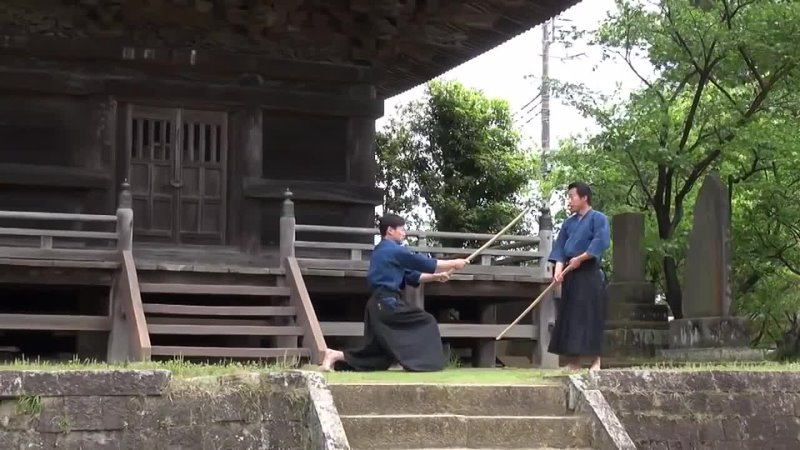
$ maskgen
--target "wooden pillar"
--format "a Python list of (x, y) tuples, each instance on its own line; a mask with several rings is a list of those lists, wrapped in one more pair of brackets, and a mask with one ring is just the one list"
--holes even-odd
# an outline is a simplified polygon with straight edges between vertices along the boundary
[[(550, 342), (551, 334), (550, 328), (555, 319), (555, 310), (554, 297), (551, 291), (541, 302), (533, 315), (533, 324), (537, 326), (536, 346), (534, 350), (533, 360), (534, 364), (542, 368), (558, 368), (559, 364), (558, 356), (547, 351)], [(540, 277), (549, 281), (552, 276), (552, 268), (547, 259), (552, 249), (553, 241), (553, 228), (552, 219), (549, 208), (542, 208), (539, 222), (539, 235), (540, 239), (539, 250), (542, 256), (539, 262)]]
[(351, 118), (348, 124), (347, 139), (347, 181), (354, 184), (373, 186), (375, 183), (377, 172), (377, 163), (375, 157), (375, 120), (371, 118)]
[[(347, 163), (346, 167), (347, 173), (346, 181), (351, 184), (374, 187), (376, 182), (377, 168), (377, 162), (375, 156), (375, 119), (367, 117), (349, 118), (347, 132)], [(351, 204), (343, 226), (367, 227), (374, 227), (374, 205), (358, 204)], [(371, 236), (355, 236), (355, 242), (366, 243), (371, 243)]]
[[(477, 339), (473, 348), (473, 366), (478, 367), (495, 367), (497, 356), (495, 339)], [(478, 303), (479, 313), (479, 323), (484, 324), (492, 324), (496, 323), (496, 305), (487, 303)]]
[(250, 178), (261, 178), (263, 174), (263, 114), (261, 108), (248, 108), (236, 111), (233, 115), (233, 160), (235, 161), (231, 175), (233, 181), (231, 185), (231, 211), (229, 215), (238, 226), (234, 225), (231, 229), (238, 230), (239, 236), (235, 237), (241, 251), (251, 254), (256, 254), (260, 252), (262, 232), (262, 209), (260, 200), (245, 197), (243, 180)]

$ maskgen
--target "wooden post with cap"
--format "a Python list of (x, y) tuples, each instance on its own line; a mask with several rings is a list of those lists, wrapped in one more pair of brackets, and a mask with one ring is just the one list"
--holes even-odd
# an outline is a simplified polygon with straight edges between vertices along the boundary
[(294, 256), (295, 252), (296, 228), (296, 220), (294, 212), (294, 204), (292, 200), (293, 195), (288, 187), (284, 193), (284, 200), (282, 204), (282, 208), (280, 220), (279, 243), (279, 247), (280, 267), (285, 269), (286, 261), (287, 257)]
[[(551, 291), (541, 302), (533, 313), (533, 323), (536, 327), (536, 343), (533, 358), (534, 365), (544, 368), (558, 368), (559, 360), (558, 356), (547, 351), (551, 336), (551, 324), (555, 322), (556, 310), (554, 300), (554, 296)], [(549, 207), (542, 207), (539, 219), (539, 251), (541, 255), (538, 268), (540, 276), (549, 283), (552, 277), (552, 264), (549, 263), (548, 258), (553, 246), (553, 222)]]

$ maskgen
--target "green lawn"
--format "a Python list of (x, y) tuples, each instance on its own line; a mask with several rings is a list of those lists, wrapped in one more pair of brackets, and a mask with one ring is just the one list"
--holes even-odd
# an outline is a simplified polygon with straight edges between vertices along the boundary
[(58, 371), (81, 370), (112, 370), (116, 369), (137, 370), (170, 370), (175, 378), (186, 378), (232, 374), (245, 372), (274, 371), (286, 370), (290, 366), (279, 364), (236, 363), (216, 364), (209, 364), (195, 363), (178, 360), (161, 362), (149, 362), (122, 364), (108, 364), (100, 362), (72, 360), (74, 361), (62, 362), (20, 361), (7, 364), (0, 364), (0, 371), (21, 370)]
[[(426, 383), (455, 384), (540, 384), (550, 382), (555, 382), (554, 378), (570, 373), (562, 370), (512, 369), (449, 368), (441, 372), (423, 373), (410, 373), (399, 370), (393, 370), (381, 372), (344, 372), (322, 373), (330, 383), (380, 383), (403, 384)], [(281, 371), (294, 368), (288, 364), (264, 364), (250, 363), (204, 364), (181, 361), (153, 362), (113, 365), (90, 361), (47, 362), (22, 360), (12, 363), (0, 364), (0, 371), (15, 370), (38, 370), (43, 371), (124, 369), (139, 370), (165, 369), (171, 371), (176, 378), (186, 378), (263, 371)], [(761, 363), (692, 364), (674, 365), (651, 363), (632, 368), (614, 370), (635, 370), (640, 369), (666, 371), (706, 371), (713, 370), (736, 371), (800, 371), (800, 363), (787, 363), (765, 362)], [(302, 370), (318, 370), (317, 366), (304, 366)]]

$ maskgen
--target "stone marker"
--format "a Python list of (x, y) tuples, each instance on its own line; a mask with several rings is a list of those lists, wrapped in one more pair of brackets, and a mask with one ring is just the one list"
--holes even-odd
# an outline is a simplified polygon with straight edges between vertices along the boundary
[(662, 355), (674, 360), (695, 361), (744, 360), (762, 360), (765, 352), (749, 348), (749, 321), (745, 318), (731, 316), (731, 297), (730, 282), (731, 262), (728, 196), (727, 190), (716, 172), (705, 177), (694, 208), (693, 226), (690, 234), (684, 278), (682, 303), (684, 318), (670, 321), (670, 349), (662, 351)]
[(612, 255), (613, 273), (611, 281), (607, 287), (609, 306), (605, 335), (606, 347), (605, 355), (614, 358), (639, 357), (653, 357), (659, 349), (668, 348), (668, 308), (664, 305), (657, 305), (655, 301), (656, 293), (654, 284), (645, 279), (645, 267), (646, 255), (643, 245), (645, 230), (644, 214), (638, 213), (623, 213), (612, 216), (612, 233), (613, 251)]
[(683, 290), (683, 312), (685, 317), (729, 316), (731, 300), (730, 283), (731, 257), (730, 250), (728, 192), (716, 172), (706, 177), (695, 204), (692, 230), (689, 237), (689, 246), (687, 254)]
[(645, 280), (645, 262), (646, 256), (643, 246), (645, 227), (644, 215), (640, 213), (622, 213), (612, 216), (612, 239), (614, 244), (612, 258), (614, 282), (640, 282)]

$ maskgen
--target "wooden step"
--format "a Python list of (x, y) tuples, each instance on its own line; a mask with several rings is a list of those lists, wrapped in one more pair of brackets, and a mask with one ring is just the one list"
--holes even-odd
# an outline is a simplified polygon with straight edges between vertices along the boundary
[(160, 304), (152, 304), (144, 303), (143, 307), (145, 314), (183, 315), (214, 316), (295, 316), (296, 312), (295, 308), (290, 306), (208, 306), (184, 305)]
[(303, 327), (295, 326), (236, 326), (214, 325), (184, 325), (162, 324), (150, 324), (147, 329), (151, 335), (206, 335), (229, 336), (238, 335), (261, 336), (299, 336), (303, 334)]
[(219, 317), (199, 317), (177, 316), (157, 316), (147, 315), (146, 320), (148, 324), (159, 325), (209, 325), (232, 326), (269, 326), (274, 324), (271, 318), (266, 317), (258, 319), (250, 319)]
[(273, 286), (224, 285), (183, 284), (171, 283), (140, 283), (140, 292), (145, 293), (177, 294), (198, 295), (230, 295), (253, 296), (290, 296), (290, 291), (289, 287)]
[(0, 314), (0, 330), (35, 330), (58, 331), (109, 331), (111, 328), (111, 321), (108, 316), (86, 315), (75, 315), (27, 314)]
[(222, 358), (270, 358), (293, 357), (310, 357), (310, 351), (305, 348), (244, 348), (222, 347), (202, 347), (180, 346), (152, 346), (151, 354), (159, 356), (170, 356), (199, 357), (204, 356)]

